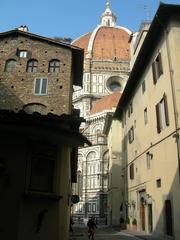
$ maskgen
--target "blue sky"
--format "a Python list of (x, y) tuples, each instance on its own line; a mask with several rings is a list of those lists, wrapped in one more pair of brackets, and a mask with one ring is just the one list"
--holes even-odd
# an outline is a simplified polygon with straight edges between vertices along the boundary
[[(4, 32), (15, 28), (21, 25), (28, 25), (30, 32), (48, 37), (68, 37), (75, 39), (84, 34), (91, 31), (99, 24), (101, 15), (105, 10), (106, 0), (29, 0), (31, 1), (23, 0), (1, 0), (0, 7), (1, 11), (0, 16), (0, 32)], [(137, 31), (142, 21), (145, 20), (152, 19), (159, 5), (159, 0), (110, 0), (111, 9), (117, 17), (117, 24), (121, 26), (126, 27), (132, 31)], [(171, 3), (180, 4), (180, 0), (164, 0), (165, 3)]]

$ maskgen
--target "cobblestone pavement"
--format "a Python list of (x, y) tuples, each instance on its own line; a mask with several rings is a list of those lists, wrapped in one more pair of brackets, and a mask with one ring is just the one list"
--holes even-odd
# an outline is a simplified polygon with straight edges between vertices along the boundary
[[(149, 235), (145, 233), (141, 232), (136, 232), (125, 230), (120, 231), (119, 229), (114, 229), (107, 227), (98, 226), (98, 227), (96, 230), (95, 236), (95, 240), (173, 240), (173, 238), (161, 236)], [(74, 234), (70, 236), (70, 240), (88, 240), (88, 237), (87, 228), (81, 225), (77, 225), (79, 226), (74, 226)]]
[[(131, 234), (118, 231), (114, 230), (110, 228), (98, 228), (96, 231), (95, 236), (95, 240), (140, 240), (140, 239), (142, 240), (142, 238), (139, 238), (132, 235)], [(74, 228), (74, 233), (75, 234), (71, 235), (70, 240), (88, 240), (88, 237), (87, 228)]]

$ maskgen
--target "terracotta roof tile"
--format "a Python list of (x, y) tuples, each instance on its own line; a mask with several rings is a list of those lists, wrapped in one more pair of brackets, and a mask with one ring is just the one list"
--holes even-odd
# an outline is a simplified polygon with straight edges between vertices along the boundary
[[(129, 51), (130, 47), (129, 40), (130, 34), (126, 31), (123, 29), (115, 27), (109, 27), (103, 26), (98, 29), (94, 39), (92, 52), (93, 54), (93, 59), (98, 60), (103, 59), (114, 60), (115, 56), (117, 59), (124, 60), (129, 60), (130, 58), (130, 53)], [(93, 33), (89, 33), (85, 35), (76, 40), (72, 43), (73, 45), (84, 49), (84, 53), (86, 54), (90, 38), (92, 34)]]
[(90, 114), (90, 115), (98, 113), (103, 111), (104, 110), (112, 110), (113, 106), (115, 109), (117, 105), (121, 96), (121, 93), (117, 92), (113, 92), (115, 93), (105, 96), (99, 100), (97, 100), (97, 101), (93, 103), (92, 108)]

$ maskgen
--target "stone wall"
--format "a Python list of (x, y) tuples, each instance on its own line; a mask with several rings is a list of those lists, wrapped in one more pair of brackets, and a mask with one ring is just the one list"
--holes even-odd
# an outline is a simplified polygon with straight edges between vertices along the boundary
[[(42, 104), (45, 106), (45, 110), (44, 114), (51, 112), (55, 114), (70, 113), (71, 111), (71, 99), (72, 91), (71, 87), (72, 83), (71, 68), (72, 58), (72, 54), (71, 50), (58, 44), (54, 44), (50, 41), (43, 40), (29, 36), (24, 36), (19, 34), (6, 36), (1, 36), (0, 41), (0, 99), (1, 97), (0, 106), (1, 109), (11, 109), (15, 111), (18, 111), (26, 105), (31, 103)], [(48, 78), (48, 83), (47, 94), (43, 95), (34, 95), (34, 90), (35, 78)], [(60, 61), (60, 71), (56, 73), (52, 73), (48, 72), (49, 60), (56, 59)], [(27, 62), (31, 59), (36, 59), (38, 62), (37, 72), (27, 72)], [(5, 67), (7, 59), (12, 59), (16, 60), (16, 66), (13, 72), (5, 72)], [(18, 52), (22, 50), (27, 51), (27, 57), (23, 58), (18, 56)]]

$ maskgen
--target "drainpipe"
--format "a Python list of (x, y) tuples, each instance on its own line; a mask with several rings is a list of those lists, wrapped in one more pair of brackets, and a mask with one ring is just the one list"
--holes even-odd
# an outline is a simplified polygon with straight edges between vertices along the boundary
[(180, 182), (180, 147), (179, 136), (178, 129), (179, 131), (178, 118), (177, 103), (175, 93), (174, 75), (174, 72), (172, 64), (171, 52), (170, 48), (169, 39), (168, 35), (169, 33), (168, 29), (166, 29), (161, 21), (158, 16), (157, 14), (156, 17), (159, 23), (163, 29), (164, 34), (166, 42), (167, 53), (168, 57), (168, 61), (169, 69), (170, 79), (172, 95), (173, 105), (174, 114), (175, 130), (175, 136), (174, 134), (176, 141), (177, 148), (178, 162), (178, 166), (179, 180)]

